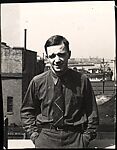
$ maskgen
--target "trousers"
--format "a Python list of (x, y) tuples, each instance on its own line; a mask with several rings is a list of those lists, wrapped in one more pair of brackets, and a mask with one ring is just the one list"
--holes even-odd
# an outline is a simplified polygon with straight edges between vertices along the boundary
[(83, 133), (74, 131), (75, 132), (71, 131), (58, 131), (51, 129), (47, 129), (43, 128), (40, 133), (38, 137), (35, 140), (35, 148), (58, 148), (56, 149), (63, 148), (61, 149), (66, 148), (87, 148), (89, 144), (89, 135), (87, 135)]

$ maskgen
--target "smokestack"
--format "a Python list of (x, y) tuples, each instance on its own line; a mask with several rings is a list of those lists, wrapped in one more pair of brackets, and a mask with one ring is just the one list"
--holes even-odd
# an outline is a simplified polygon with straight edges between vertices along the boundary
[(24, 29), (24, 50), (26, 50), (27, 37), (27, 29)]

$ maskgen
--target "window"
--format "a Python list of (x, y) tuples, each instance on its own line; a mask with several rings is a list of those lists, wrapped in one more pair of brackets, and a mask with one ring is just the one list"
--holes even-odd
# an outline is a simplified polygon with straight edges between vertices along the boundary
[(9, 96), (7, 98), (7, 112), (13, 112), (13, 97)]

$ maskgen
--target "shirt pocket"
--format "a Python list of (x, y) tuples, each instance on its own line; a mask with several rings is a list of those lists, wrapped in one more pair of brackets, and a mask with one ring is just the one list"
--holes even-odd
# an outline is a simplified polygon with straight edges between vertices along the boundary
[(67, 110), (69, 110), (71, 115), (72, 113), (73, 115), (74, 111), (76, 111), (77, 109), (77, 111), (81, 108), (83, 100), (83, 97), (81, 93), (81, 88), (79, 87), (75, 88), (73, 89), (75, 90), (67, 89), (66, 92), (66, 104)]
[(76, 87), (75, 93), (74, 91), (72, 94), (71, 100), (73, 105), (76, 106), (78, 107), (76, 108), (80, 108), (81, 105), (83, 100), (83, 97), (81, 93), (81, 88), (80, 87)]

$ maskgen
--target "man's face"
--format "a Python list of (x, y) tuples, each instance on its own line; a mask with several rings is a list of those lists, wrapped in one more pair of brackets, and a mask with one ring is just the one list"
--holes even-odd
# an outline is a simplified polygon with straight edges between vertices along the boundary
[(70, 58), (71, 52), (67, 50), (64, 44), (59, 44), (61, 45), (51, 46), (47, 47), (48, 56), (47, 54), (47, 56), (49, 60), (51, 67), (52, 71), (56, 73), (61, 73), (65, 71), (68, 67), (68, 59)]

